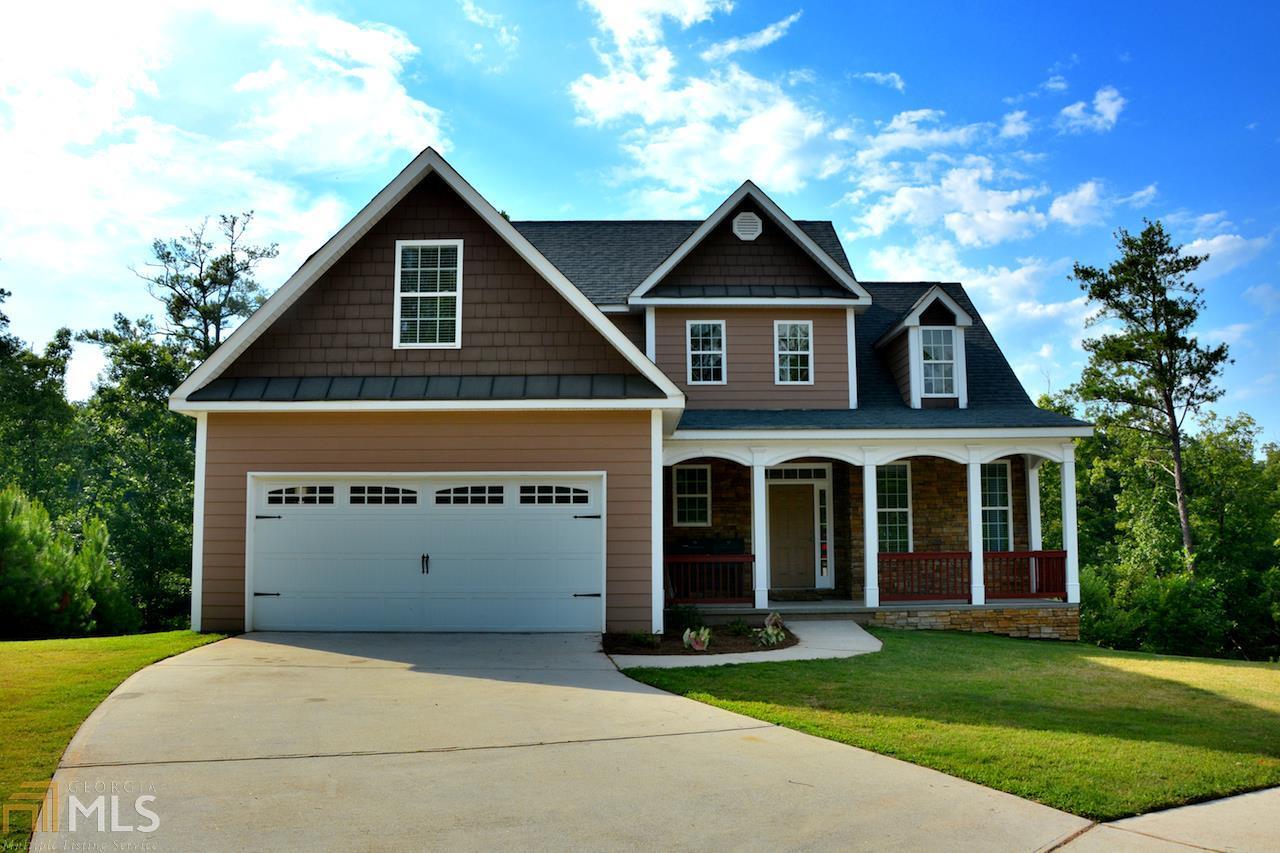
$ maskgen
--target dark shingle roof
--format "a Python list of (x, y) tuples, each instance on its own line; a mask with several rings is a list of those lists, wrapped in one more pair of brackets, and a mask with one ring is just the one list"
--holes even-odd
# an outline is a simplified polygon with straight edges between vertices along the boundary
[(906, 407), (861, 407), (857, 409), (794, 409), (788, 410), (686, 409), (677, 427), (681, 430), (809, 430), (917, 429), (1013, 428), (1024, 427), (1069, 427), (1086, 425), (1081, 422), (1058, 413), (1040, 409), (1028, 403), (1024, 406), (972, 408), (964, 409), (928, 409), (912, 410)]
[[(703, 220), (602, 220), (598, 221), (521, 221), (512, 223), (528, 240), (595, 304), (623, 304), (634, 289), (693, 233)], [(852, 270), (832, 223), (828, 221), (796, 221), (797, 225), (840, 266), (852, 275)], [(841, 294), (853, 298), (845, 289), (838, 288)]]
[(664, 394), (651, 382), (643, 377), (618, 374), (578, 375), (548, 375), (351, 377), (219, 378), (189, 395), (189, 400), (207, 402), (284, 401), (429, 400), (613, 399), (663, 398)]

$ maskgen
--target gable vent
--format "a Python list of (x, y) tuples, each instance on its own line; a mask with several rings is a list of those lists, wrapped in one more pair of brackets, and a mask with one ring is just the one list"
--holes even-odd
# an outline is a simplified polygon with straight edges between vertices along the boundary
[(751, 212), (741, 212), (732, 221), (733, 232), (740, 240), (749, 241), (756, 239), (762, 232), (762, 222), (759, 216)]

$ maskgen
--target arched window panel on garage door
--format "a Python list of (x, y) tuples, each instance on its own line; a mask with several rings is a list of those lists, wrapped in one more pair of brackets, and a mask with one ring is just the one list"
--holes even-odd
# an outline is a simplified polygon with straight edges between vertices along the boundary
[(466, 485), (440, 489), (435, 492), (435, 504), (440, 505), (502, 505), (505, 500), (505, 488), (501, 485), (485, 485)]
[(398, 486), (380, 485), (351, 485), (349, 489), (349, 500), (351, 505), (416, 505), (418, 501), (418, 492), (413, 489)]
[(520, 486), (519, 503), (527, 505), (531, 504), (544, 505), (563, 505), (567, 504), (580, 505), (588, 504), (590, 499), (588, 490), (574, 487), (548, 484), (524, 484)]
[(331, 505), (335, 503), (335, 487), (331, 485), (294, 485), (296, 486), (281, 487), (268, 490), (266, 501), (268, 505)]

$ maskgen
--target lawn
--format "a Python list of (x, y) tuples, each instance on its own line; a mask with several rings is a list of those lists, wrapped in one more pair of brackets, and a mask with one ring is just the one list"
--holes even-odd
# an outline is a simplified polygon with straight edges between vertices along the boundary
[[(188, 631), (110, 637), (16, 642), (0, 642), (0, 804), (27, 782), (46, 782), (50, 779), (67, 744), (87, 715), (123, 680), (146, 665), (221, 638), (217, 635), (199, 634)], [(10, 832), (0, 837), (0, 850), (25, 850), (29, 828), (25, 815), (16, 816), (22, 826), (11, 826)]]
[(890, 755), (1090, 818), (1104, 820), (1280, 784), (1280, 666), (1107, 651), (1087, 645), (932, 631), (874, 630), (884, 644), (883, 652), (849, 659), (678, 669), (628, 669), (627, 675), (664, 690), (801, 731)]

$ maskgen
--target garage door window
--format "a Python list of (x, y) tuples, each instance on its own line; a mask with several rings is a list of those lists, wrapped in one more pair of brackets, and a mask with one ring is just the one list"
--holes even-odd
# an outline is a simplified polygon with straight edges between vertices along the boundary
[(418, 494), (416, 490), (401, 487), (378, 485), (352, 485), (350, 489), (349, 497), (351, 505), (416, 505), (418, 500)]
[(505, 498), (505, 488), (500, 485), (467, 485), (437, 490), (435, 494), (435, 504), (440, 505), (503, 505)]
[(335, 503), (335, 488), (331, 485), (302, 485), (270, 489), (267, 494), (267, 505), (331, 505)]
[(589, 500), (589, 494), (587, 490), (573, 487), (553, 485), (520, 485), (520, 503), (528, 505), (579, 504), (587, 504)]

